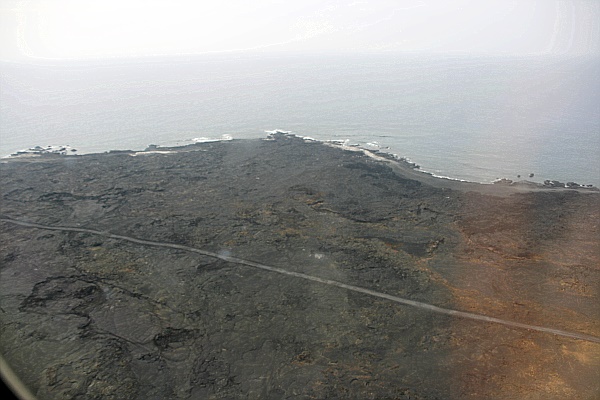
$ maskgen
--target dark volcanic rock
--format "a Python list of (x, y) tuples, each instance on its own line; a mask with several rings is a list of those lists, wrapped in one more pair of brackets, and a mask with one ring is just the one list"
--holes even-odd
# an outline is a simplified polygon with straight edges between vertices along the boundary
[[(507, 399), (587, 399), (599, 395), (600, 344), (438, 314), (334, 286), (236, 263), (233, 257), (434, 305), (600, 337), (600, 250), (598, 238), (599, 194), (570, 189), (468, 184), (433, 178), (387, 156), (378, 158), (284, 135), (273, 135), (272, 139), (206, 143), (180, 148), (149, 148), (147, 153), (124, 152), (79, 156), (49, 156), (1, 163), (2, 227), (0, 234), (1, 354), (39, 399), (166, 399)], [(124, 240), (122, 236), (201, 249), (218, 254), (221, 259), (177, 248)], [(85, 228), (79, 231), (51, 230), (16, 225), (7, 219), (61, 227)]]

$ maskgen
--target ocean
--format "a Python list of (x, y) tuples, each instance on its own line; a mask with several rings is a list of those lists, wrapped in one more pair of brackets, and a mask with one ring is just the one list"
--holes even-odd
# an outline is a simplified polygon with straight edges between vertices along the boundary
[(266, 137), (265, 130), (282, 129), (321, 140), (342, 140), (406, 157), (428, 172), (456, 179), (489, 183), (499, 178), (524, 179), (540, 182), (546, 179), (600, 185), (600, 58), (562, 58), (557, 56), (505, 57), (451, 55), (369, 54), (304, 55), (257, 54), (253, 55), (210, 55), (189, 57), (39, 62), (35, 65), (0, 62), (0, 155), (5, 156), (18, 150), (39, 145), (71, 145), (79, 154), (120, 149), (142, 150), (149, 145), (179, 145), (191, 143), (194, 138), (219, 138), (227, 134), (236, 139)]

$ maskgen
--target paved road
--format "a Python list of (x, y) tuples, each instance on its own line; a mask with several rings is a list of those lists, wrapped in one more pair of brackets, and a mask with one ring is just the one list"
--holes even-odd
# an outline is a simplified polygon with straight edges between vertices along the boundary
[(341, 288), (392, 301), (397, 303), (414, 307), (432, 312), (473, 320), (504, 325), (513, 328), (531, 330), (591, 342), (600, 343), (599, 337), (574, 332), (570, 332), (552, 328), (532, 325), (501, 319), (484, 315), (443, 308), (429, 304), (408, 299), (398, 297), (364, 288), (314, 276), (286, 270), (281, 268), (266, 265), (251, 261), (224, 255), (192, 247), (177, 244), (144, 240), (122, 235), (118, 235), (107, 232), (83, 228), (58, 226), (49, 226), (6, 218), (0, 218), (0, 221), (25, 227), (57, 231), (78, 232), (87, 233), (130, 242), (142, 245), (169, 248), (192, 252), (229, 262), (303, 279)]

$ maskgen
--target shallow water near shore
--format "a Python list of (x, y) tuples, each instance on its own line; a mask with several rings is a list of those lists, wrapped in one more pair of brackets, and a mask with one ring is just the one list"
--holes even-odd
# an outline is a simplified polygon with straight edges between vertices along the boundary
[(37, 66), (1, 63), (0, 120), (2, 124), (0, 154), (4, 156), (21, 149), (39, 145), (71, 145), (81, 153), (100, 152), (116, 149), (140, 150), (151, 144), (165, 145), (186, 144), (199, 137), (218, 138), (226, 134), (238, 138), (265, 137), (264, 131), (278, 128), (323, 140), (338, 139), (407, 157), (436, 175), (478, 182), (490, 182), (498, 178), (526, 178), (533, 172), (536, 183), (548, 179), (600, 186), (600, 79), (598, 75), (599, 60), (587, 58), (563, 59), (555, 57), (497, 58), (454, 56), (367, 55), (287, 56), (263, 55), (238, 57), (212, 56), (191, 58), (49, 63)]

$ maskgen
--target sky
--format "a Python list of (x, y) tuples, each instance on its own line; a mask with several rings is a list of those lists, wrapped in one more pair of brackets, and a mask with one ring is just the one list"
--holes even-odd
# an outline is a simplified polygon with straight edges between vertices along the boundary
[(278, 0), (227, 1), (137, 0), (0, 0), (0, 61), (18, 61), (44, 59), (81, 59), (258, 51), (291, 52), (418, 52), (523, 55), (539, 54), (600, 55), (600, 0), (405, 0), (385, 1), (338, 0), (300, 1)]

